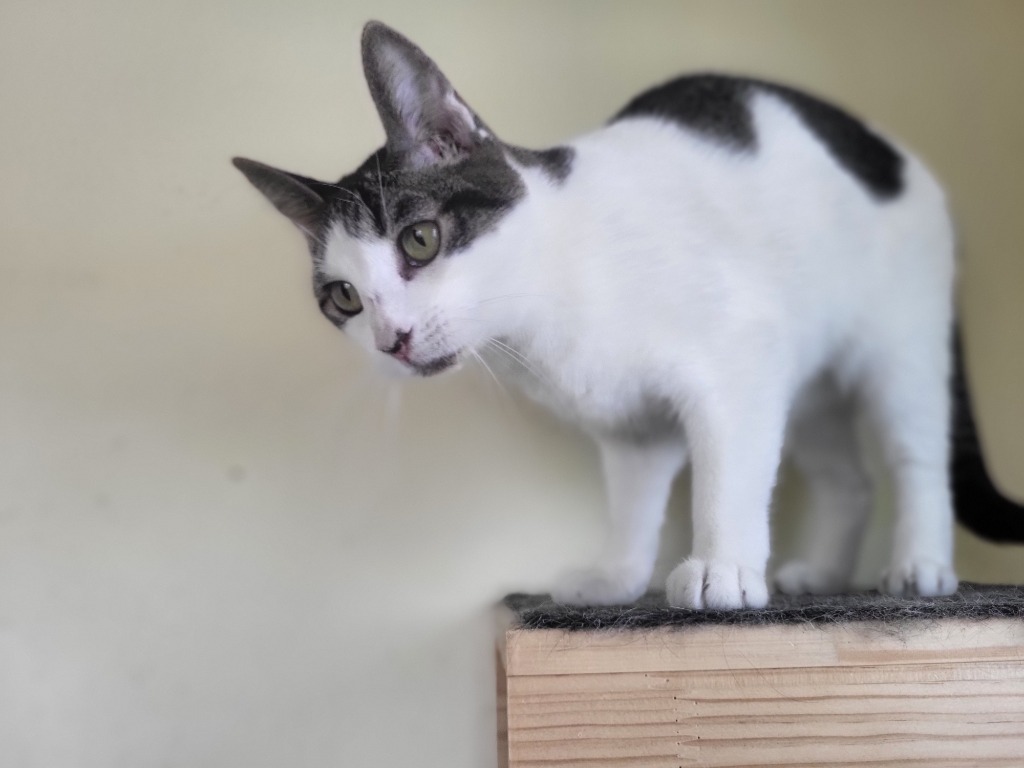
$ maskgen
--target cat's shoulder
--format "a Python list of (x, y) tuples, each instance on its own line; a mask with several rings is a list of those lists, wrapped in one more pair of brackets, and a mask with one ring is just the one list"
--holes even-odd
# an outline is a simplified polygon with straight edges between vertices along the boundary
[(903, 156), (893, 145), (843, 108), (797, 88), (758, 79), (714, 73), (700, 73), (680, 76), (642, 92), (627, 103), (611, 120), (612, 124), (632, 118), (655, 118), (670, 121), (701, 137), (738, 151), (753, 152), (759, 147), (753, 103), (755, 95), (762, 94), (778, 98), (795, 112), (810, 134), (823, 144), (836, 160), (875, 196), (882, 199), (898, 196), (902, 188)]
[(675, 122), (706, 137), (740, 149), (752, 147), (756, 141), (749, 105), (749, 93), (754, 81), (739, 77), (710, 73), (701, 73), (680, 76), (644, 91), (632, 99), (610, 120), (611, 124), (633, 117), (655, 117)]

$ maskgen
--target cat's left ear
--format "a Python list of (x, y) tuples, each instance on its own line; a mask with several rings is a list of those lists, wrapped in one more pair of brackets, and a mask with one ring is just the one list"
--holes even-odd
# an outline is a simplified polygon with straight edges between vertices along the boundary
[(287, 217), (308, 236), (314, 236), (319, 228), (326, 210), (325, 199), (317, 190), (325, 185), (319, 182), (266, 165), (246, 158), (236, 157), (231, 161), (261, 193), (283, 214)]
[(491, 135), (485, 125), (458, 95), (451, 84), (433, 61), (418, 47), (396, 31), (379, 22), (370, 21), (364, 28), (362, 36), (362, 54), (365, 76), (387, 136), (388, 154), (404, 166), (416, 168), (450, 162), (462, 157)]

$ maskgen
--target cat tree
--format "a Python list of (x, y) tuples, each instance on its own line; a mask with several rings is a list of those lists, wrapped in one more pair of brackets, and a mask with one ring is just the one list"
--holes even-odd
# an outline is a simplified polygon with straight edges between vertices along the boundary
[(634, 606), (618, 608), (576, 608), (555, 605), (543, 596), (510, 595), (503, 605), (498, 667), (499, 764), (508, 768), (681, 768), (685, 766), (780, 766), (814, 768), (829, 766), (1024, 766), (1024, 589), (962, 585), (957, 595), (930, 599), (900, 599), (871, 593), (837, 597), (776, 598), (766, 611), (700, 612), (668, 608), (662, 595), (650, 594)]

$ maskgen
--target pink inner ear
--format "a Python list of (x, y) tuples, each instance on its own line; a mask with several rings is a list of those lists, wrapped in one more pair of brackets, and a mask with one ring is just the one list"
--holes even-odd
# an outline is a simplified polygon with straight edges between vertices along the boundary
[(482, 138), (488, 135), (485, 130), (476, 128), (477, 120), (473, 114), (458, 97), (454, 91), (449, 91), (445, 98), (431, 106), (438, 107), (432, 113), (424, 109), (422, 118), (424, 122), (415, 145), (412, 149), (410, 160), (417, 167), (453, 161), (462, 153), (470, 151)]
[(392, 100), (400, 118), (413, 136), (416, 128), (423, 122), (421, 103), (424, 97), (417, 82), (417, 73), (397, 49), (391, 47), (382, 52), (381, 67), (386, 70), (386, 77)]
[(472, 111), (458, 95), (435, 65), (419, 66), (399, 46), (387, 45), (379, 53), (379, 65), (385, 78), (393, 107), (400, 121), (403, 135), (391, 135), (388, 140), (395, 148), (406, 152), (411, 165), (420, 167), (452, 160), (461, 152), (469, 151), (481, 136), (477, 128), (478, 120)]

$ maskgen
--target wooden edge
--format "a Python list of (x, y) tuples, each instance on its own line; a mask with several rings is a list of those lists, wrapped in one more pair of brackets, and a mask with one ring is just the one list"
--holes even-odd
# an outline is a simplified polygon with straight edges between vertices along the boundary
[(952, 661), (1024, 661), (1024, 623), (1018, 619), (995, 618), (991, 619), (946, 619), (888, 624), (877, 622), (853, 622), (824, 625), (802, 624), (743, 626), (712, 625), (644, 630), (529, 630), (510, 624), (499, 639), (499, 651), (507, 676), (710, 670), (726, 670), (945, 663)]
[(502, 667), (507, 669), (508, 664), (507, 653), (509, 632), (513, 631), (518, 625), (518, 618), (514, 611), (503, 605), (499, 605), (495, 612), (495, 621), (497, 644), (498, 660)]
[(496, 675), (496, 714), (497, 736), (496, 740), (497, 754), (497, 768), (509, 768), (509, 738), (507, 673), (499, 651), (496, 655), (495, 671)]

